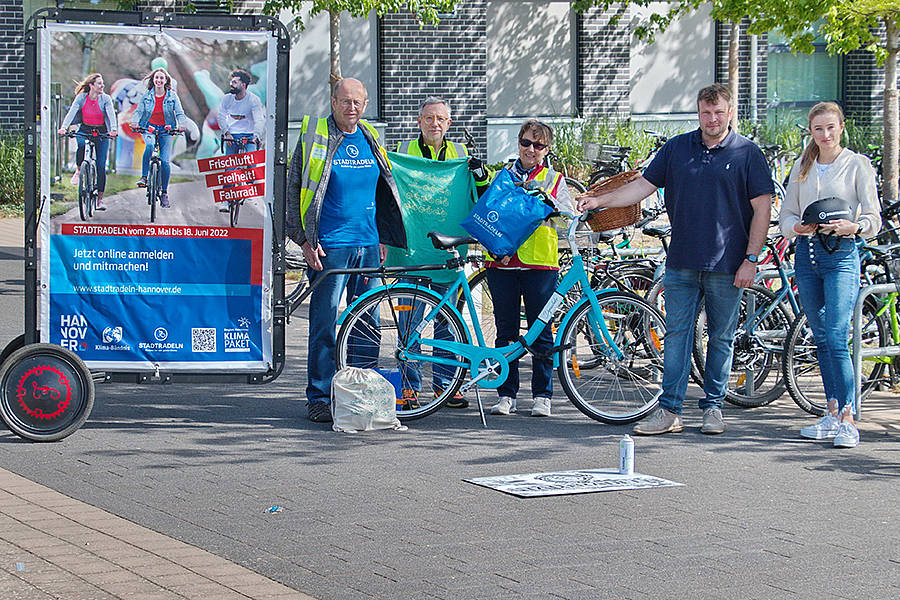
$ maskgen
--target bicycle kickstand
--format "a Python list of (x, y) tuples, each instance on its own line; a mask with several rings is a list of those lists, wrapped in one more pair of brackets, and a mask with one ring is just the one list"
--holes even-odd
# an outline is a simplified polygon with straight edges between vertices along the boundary
[(476, 385), (475, 390), (476, 399), (483, 428), (487, 428), (487, 426), (484, 408), (480, 395), (480, 389)]

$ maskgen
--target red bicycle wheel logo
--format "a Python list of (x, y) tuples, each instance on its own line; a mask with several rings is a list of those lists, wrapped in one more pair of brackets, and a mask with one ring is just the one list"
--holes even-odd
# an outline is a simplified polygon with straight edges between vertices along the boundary
[[(29, 415), (38, 419), (52, 419), (62, 414), (70, 405), (72, 391), (68, 379), (58, 368), (48, 365), (31, 367), (20, 379), (16, 389), (18, 401), (23, 410)], [(55, 410), (48, 411), (43, 407), (52, 406), (54, 401), (58, 401), (55, 405)]]

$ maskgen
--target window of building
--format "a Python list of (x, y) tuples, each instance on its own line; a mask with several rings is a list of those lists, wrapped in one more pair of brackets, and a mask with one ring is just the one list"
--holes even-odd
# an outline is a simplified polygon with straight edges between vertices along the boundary
[(828, 54), (826, 50), (826, 40), (818, 36), (814, 42), (815, 52), (811, 54), (794, 54), (783, 37), (776, 32), (769, 32), (768, 36), (767, 117), (770, 123), (804, 121), (810, 107), (820, 101), (843, 101), (842, 65), (840, 56)]

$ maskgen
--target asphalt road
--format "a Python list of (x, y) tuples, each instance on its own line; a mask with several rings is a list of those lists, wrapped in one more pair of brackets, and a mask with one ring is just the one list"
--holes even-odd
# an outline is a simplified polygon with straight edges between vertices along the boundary
[[(785, 396), (769, 407), (748, 411), (726, 408), (729, 429), (723, 436), (700, 435), (696, 388), (691, 390), (683, 435), (636, 439), (636, 470), (686, 484), (664, 489), (519, 499), (463, 482), (469, 477), (615, 466), (618, 440), (627, 429), (591, 422), (565, 401), (557, 385), (552, 418), (490, 417), (484, 430), (474, 410), (446, 410), (411, 425), (409, 431), (346, 435), (306, 421), (303, 395), (306, 318), (298, 313), (288, 327), (288, 365), (284, 374), (270, 385), (100, 385), (92, 417), (80, 431), (56, 444), (32, 444), (0, 430), (0, 466), (61, 492), (234, 561), (320, 599), (411, 599), (790, 598), (900, 598), (900, 413), (895, 395), (879, 392), (864, 406), (861, 447), (837, 451), (828, 444), (800, 440), (796, 430), (812, 421)], [(9, 248), (0, 250), (0, 332), (7, 340), (22, 330), (22, 263)], [(275, 504), (284, 511), (266, 513)]]

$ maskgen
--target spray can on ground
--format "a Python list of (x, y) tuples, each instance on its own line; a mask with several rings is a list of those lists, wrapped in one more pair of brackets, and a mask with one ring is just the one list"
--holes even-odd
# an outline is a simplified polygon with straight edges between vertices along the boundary
[(630, 475), (634, 473), (634, 440), (627, 434), (621, 439), (619, 447), (620, 452), (619, 461), (619, 473), (625, 475)]

